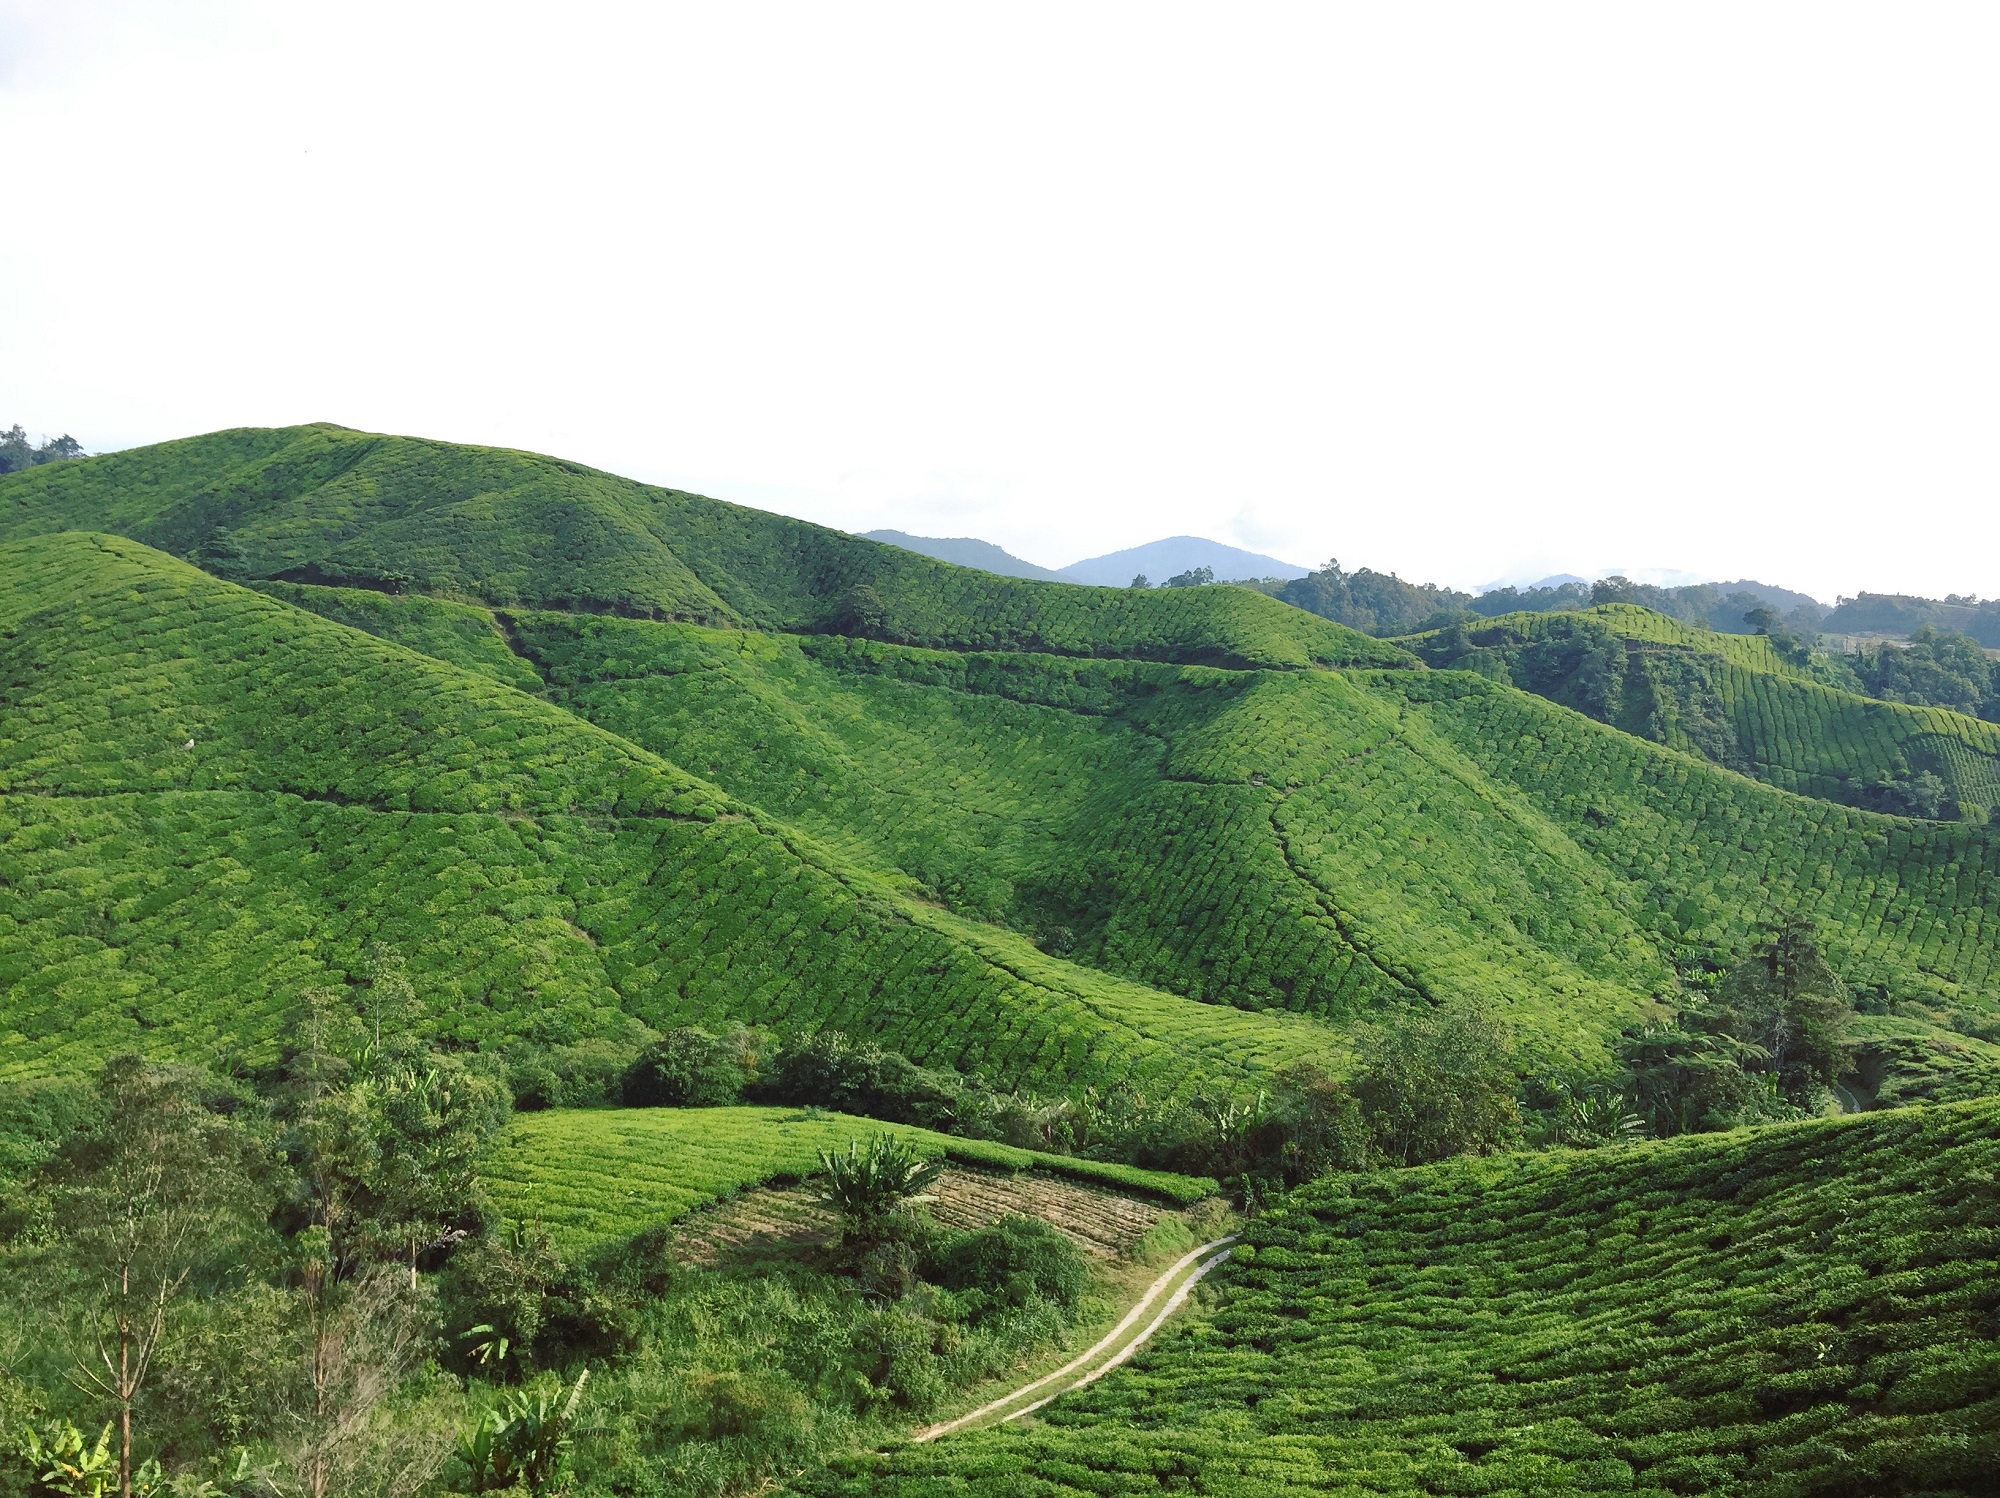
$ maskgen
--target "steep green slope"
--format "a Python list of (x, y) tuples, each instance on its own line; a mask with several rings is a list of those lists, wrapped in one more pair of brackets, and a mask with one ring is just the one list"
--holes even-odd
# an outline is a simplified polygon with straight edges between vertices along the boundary
[[(996, 653), (940, 653), (830, 637), (782, 637), (643, 621), (520, 613), (506, 616), (514, 645), (544, 673), (549, 697), (630, 740), (674, 757), (926, 899), (1028, 933), (1048, 949), (1163, 989), (1244, 1007), (1298, 1009), (1345, 1023), (1401, 1003), (1476, 995), (1506, 1012), (1534, 1056), (1601, 1062), (1603, 1041), (1648, 995), (1671, 987), (1670, 958), (1691, 946), (1727, 958), (1762, 920), (1805, 902), (1874, 1008), (1917, 1002), (1905, 1018), (1872, 1017), (1869, 1028), (1901, 1036), (1870, 1073), (1891, 1094), (1920, 1093), (1989, 1056), (1982, 1042), (1936, 1034), (1955, 1007), (1991, 1017), (1995, 974), (1982, 950), (1994, 888), (1991, 843), (1970, 829), (1897, 822), (1799, 800), (1602, 727), (1535, 697), (1462, 674), (1245, 672)], [(1631, 840), (1606, 820), (1629, 797)], [(1939, 931), (1965, 961), (1937, 961)]]
[(1984, 811), (2000, 804), (2000, 727), (1947, 710), (1880, 701), (1830, 687), (1778, 653), (1766, 637), (1713, 633), (1631, 605), (1608, 605), (1569, 614), (1512, 614), (1474, 625), (1401, 640), (1435, 667), (1479, 672), (1549, 698), (1633, 734), (1695, 753), (1788, 790), (1862, 807), (1882, 798), (1880, 790), (1925, 772), (1938, 776), (1952, 802)]
[(357, 973), (366, 943), (384, 939), (408, 954), (434, 1033), (484, 1045), (526, 1035), (546, 1042), (692, 1019), (843, 1025), (922, 1058), (980, 1067), (1001, 1080), (1045, 1086), (1131, 1077), (1156, 1088), (1232, 1076), (1326, 1049), (1322, 1036), (1300, 1022), (1201, 1006), (1051, 959), (1019, 939), (910, 902), (816, 844), (659, 758), (536, 699), (207, 576), (128, 540), (66, 534), (0, 548), (0, 975), (5, 995), (0, 1071), (33, 1070), (127, 1045), (258, 1059), (302, 985)]
[(1531, 696), (1464, 673), (1434, 673), (1406, 680), (1385, 674), (1375, 678), (1487, 777), (1518, 792), (1569, 839), (1618, 876), (1624, 907), (1641, 926), (1663, 934), (1728, 945), (1777, 909), (1794, 909), (1819, 923), (1828, 946), (1850, 982), (1992, 995), (2000, 941), (2000, 837), (1993, 828), (1889, 818), (1782, 793), (1631, 737)]
[(999, 577), (772, 514), (623, 479), (539, 455), (360, 433), (322, 424), (273, 432), (229, 432), (42, 468), (0, 479), (0, 539), (79, 528), (116, 532), (186, 557), (228, 533), (245, 578), (397, 588), (509, 604), (860, 635), (952, 648), (997, 648), (1275, 666), (1412, 664), (1406, 652), (1241, 588), (1138, 590), (1080, 587)]
[(1164, 1334), (1127, 1369), (1046, 1409), (1039, 1428), (982, 1433), (847, 1461), (798, 1485), (814, 1495), (1055, 1495), (1172, 1490), (1258, 1494), (1330, 1490), (1358, 1494), (1611, 1492), (1734, 1495), (1990, 1493), (2000, 1444), (2000, 1107), (1981, 1104), (1908, 1111), (1607, 1151), (1484, 1160), (1316, 1183), (1246, 1230), (1246, 1245), (1217, 1273), (1214, 1310)]

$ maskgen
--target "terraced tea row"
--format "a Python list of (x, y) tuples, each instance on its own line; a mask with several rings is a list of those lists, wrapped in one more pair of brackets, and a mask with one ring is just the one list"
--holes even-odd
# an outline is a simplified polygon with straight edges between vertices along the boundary
[(1971, 1493), (2000, 1467), (2000, 1189), (2000, 1108), (1983, 1102), (1602, 1151), (1476, 1161), (1316, 1183), (1246, 1230), (1245, 1243), (1217, 1273), (1213, 1312), (1159, 1338), (1132, 1366), (1045, 1409), (1040, 1428), (977, 1433), (843, 1462), (796, 1485), (816, 1496), (944, 1492), (1026, 1498), (1177, 1488), (1257, 1494), (1336, 1490), (1361, 1494), (1612, 1491), (1648, 1494)]

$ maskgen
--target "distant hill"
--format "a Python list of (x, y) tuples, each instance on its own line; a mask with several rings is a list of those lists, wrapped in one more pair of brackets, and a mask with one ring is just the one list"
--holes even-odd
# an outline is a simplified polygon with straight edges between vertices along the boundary
[(1267, 556), (1198, 537), (1176, 536), (1081, 561), (1060, 569), (1056, 575), (1069, 582), (1107, 586), (1128, 586), (1135, 576), (1143, 573), (1156, 586), (1181, 573), (1205, 567), (1211, 569), (1217, 582), (1275, 577), (1289, 580), (1306, 576), (1308, 569)]
[(975, 538), (941, 538), (917, 536), (892, 529), (880, 529), (862, 533), (865, 539), (900, 547), (932, 558), (1005, 576), (1051, 581), (1072, 581), (1060, 574), (1021, 559), (992, 543)]
[(1907, 635), (1926, 625), (1968, 634), (1988, 647), (2000, 646), (2000, 599), (1980, 602), (1956, 598), (1940, 601), (1906, 595), (1862, 593), (1853, 598), (1843, 598), (1821, 624), (1823, 630), (1835, 633)]

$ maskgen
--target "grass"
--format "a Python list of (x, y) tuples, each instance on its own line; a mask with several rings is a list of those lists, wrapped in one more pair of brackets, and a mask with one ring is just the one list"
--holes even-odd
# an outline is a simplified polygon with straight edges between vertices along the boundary
[(922, 1129), (833, 1113), (809, 1113), (794, 1108), (746, 1106), (704, 1109), (561, 1110), (517, 1115), (482, 1164), (481, 1180), (498, 1211), (511, 1220), (537, 1219), (572, 1246), (621, 1237), (677, 1220), (696, 1208), (742, 1189), (817, 1172), (819, 1150), (835, 1151), (884, 1133), (908, 1142), (928, 1156), (942, 1155), (991, 1168), (1047, 1170), (1183, 1204), (1214, 1194), (1215, 1182), (1131, 1167), (1109, 1166), (950, 1137)]
[(1245, 1245), (1215, 1276), (1211, 1313), (1159, 1337), (1129, 1368), (1046, 1409), (1038, 1429), (981, 1433), (845, 1461), (798, 1484), (811, 1494), (928, 1493), (1043, 1495), (1180, 1488), (1257, 1494), (1338, 1489), (1357, 1494), (1588, 1492), (1751, 1494), (1972, 1493), (2000, 1466), (2000, 1191), (2000, 1107), (1981, 1102), (1587, 1153), (1480, 1160), (1316, 1183), (1247, 1228)]

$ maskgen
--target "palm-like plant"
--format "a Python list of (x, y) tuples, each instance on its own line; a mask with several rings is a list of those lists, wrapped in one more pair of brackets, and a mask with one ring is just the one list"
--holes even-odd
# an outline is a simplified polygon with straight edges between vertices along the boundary
[(827, 1178), (820, 1194), (841, 1216), (844, 1232), (851, 1240), (875, 1235), (885, 1220), (903, 1207), (931, 1200), (928, 1191), (943, 1173), (943, 1159), (927, 1159), (897, 1139), (883, 1133), (864, 1145), (854, 1140), (843, 1154), (821, 1150), (818, 1157)]
[(567, 1488), (576, 1416), (589, 1373), (585, 1368), (566, 1392), (561, 1386), (530, 1391), (511, 1391), (460, 1444), (460, 1455), (469, 1470), (472, 1493), (498, 1492), (522, 1486), (535, 1498), (554, 1498)]

